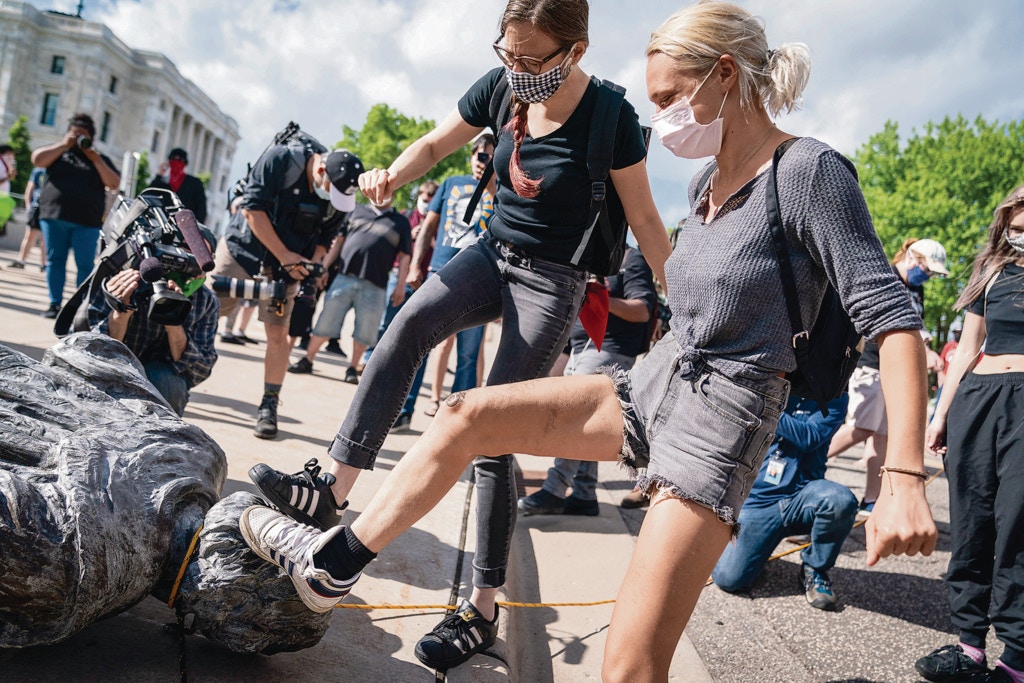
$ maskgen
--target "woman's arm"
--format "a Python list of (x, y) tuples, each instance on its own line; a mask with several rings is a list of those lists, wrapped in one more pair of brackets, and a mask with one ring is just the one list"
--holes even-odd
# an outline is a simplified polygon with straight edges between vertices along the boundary
[(421, 177), (439, 162), (469, 142), (482, 131), (483, 127), (475, 127), (465, 122), (457, 109), (451, 112), (437, 127), (408, 146), (387, 169), (373, 169), (362, 174), (359, 179), (360, 190), (372, 203), (384, 204), (391, 198), (396, 190), (408, 183)]
[(633, 165), (622, 169), (613, 169), (609, 174), (625, 211), (627, 221), (636, 238), (642, 254), (647, 261), (661, 286), (667, 292), (665, 277), (664, 264), (671, 252), (671, 245), (663, 223), (655, 205), (648, 180), (645, 161), (643, 160)]
[(927, 429), (925, 445), (930, 450), (940, 455), (945, 453), (945, 438), (947, 414), (958, 387), (969, 367), (976, 361), (986, 337), (986, 325), (983, 317), (970, 312), (966, 312), (961, 338), (947, 369), (942, 391), (932, 419)]
[[(888, 445), (885, 467), (923, 472), (924, 434), (927, 399), (927, 381), (924, 347), (918, 330), (895, 330), (879, 336), (880, 373), (889, 426)], [(929, 556), (936, 546), (937, 532), (925, 495), (924, 478), (910, 474), (890, 471), (883, 473), (882, 490), (867, 525), (867, 563), (870, 567), (880, 559), (895, 554), (915, 555), (919, 552)]]

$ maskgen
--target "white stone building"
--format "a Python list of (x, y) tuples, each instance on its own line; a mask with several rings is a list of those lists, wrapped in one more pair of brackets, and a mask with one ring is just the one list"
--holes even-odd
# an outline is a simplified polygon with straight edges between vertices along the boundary
[(239, 138), (237, 122), (222, 111), (208, 95), (181, 74), (164, 54), (130, 48), (104, 24), (57, 12), (42, 11), (23, 1), (0, 0), (0, 138), (21, 114), (27, 116), (32, 147), (53, 143), (64, 135), (71, 114), (84, 111), (96, 120), (98, 148), (120, 166), (125, 151), (148, 152), (151, 174), (171, 149), (178, 146), (188, 151), (190, 174), (210, 173), (208, 226), (216, 231), (227, 218), (223, 208), (233, 158)]

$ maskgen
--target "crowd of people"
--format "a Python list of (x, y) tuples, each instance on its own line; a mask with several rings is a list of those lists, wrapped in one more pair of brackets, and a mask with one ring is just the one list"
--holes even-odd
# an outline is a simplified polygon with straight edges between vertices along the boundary
[[(286, 283), (279, 296), (245, 298), (223, 289), (189, 288), (191, 314), (181, 325), (157, 324), (138, 312), (139, 269), (126, 269), (104, 281), (102, 294), (89, 303), (89, 326), (127, 344), (174, 411), (183, 416), (190, 389), (214, 372), (218, 319), (228, 317), (221, 343), (247, 343), (247, 321), (255, 310), (265, 333), (264, 384), (253, 435), (275, 439), (285, 373), (314, 374), (318, 351), (340, 339), (348, 312), (355, 313), (345, 380), (357, 388), (328, 453), (329, 466), (291, 474), (260, 463), (249, 474), (269, 504), (247, 508), (238, 523), (251, 550), (287, 573), (308, 609), (325, 613), (344, 600), (370, 562), (439, 501), (469, 465), (475, 473), (478, 522), (471, 588), (458, 607), (416, 644), (415, 655), (428, 667), (448, 671), (494, 644), (513, 531), (518, 515), (597, 515), (597, 462), (618, 461), (636, 476), (636, 487), (623, 506), (650, 505), (612, 615), (602, 674), (607, 680), (667, 680), (672, 655), (708, 577), (725, 592), (747, 591), (783, 538), (802, 541), (800, 587), (811, 608), (832, 611), (840, 604), (829, 575), (858, 516), (866, 518), (867, 561), (933, 552), (938, 534), (924, 493), (924, 450), (943, 455), (950, 492), (951, 559), (946, 580), (959, 641), (919, 658), (915, 669), (929, 681), (1024, 681), (1024, 615), (1021, 607), (1022, 445), (1016, 410), (1024, 385), (1024, 348), (1017, 346), (1024, 270), (1024, 185), (1001, 202), (956, 308), (964, 312), (955, 341), (937, 353), (923, 324), (925, 281), (950, 275), (945, 248), (933, 238), (908, 238), (890, 261), (881, 247), (851, 163), (827, 144), (778, 129), (774, 117), (797, 106), (810, 75), (810, 51), (798, 42), (769, 48), (760, 20), (729, 2), (700, 2), (678, 11), (653, 31), (645, 52), (647, 96), (656, 108), (650, 124), (662, 144), (679, 158), (712, 160), (688, 182), (691, 211), (671, 245), (648, 186), (645, 133), (628, 99), (617, 113), (608, 175), (636, 242), (611, 274), (598, 277), (588, 151), (595, 112), (609, 86), (579, 68), (589, 45), (587, 0), (507, 0), (493, 48), (501, 65), (481, 75), (437, 127), (405, 148), (387, 168), (367, 169), (350, 151), (328, 148), (301, 131), (268, 146), (229, 201), (231, 219), (221, 239), (206, 236), (218, 277)], [(74, 114), (63, 139), (32, 152), (34, 168), (25, 201), (30, 216), (15, 268), (24, 268), (35, 244), (43, 251), (51, 319), (61, 311), (67, 257), (74, 252), (80, 285), (92, 271), (108, 191), (121, 182), (116, 167), (90, 144), (96, 127), (86, 114)], [(791, 394), (787, 377), (799, 369), (770, 214), (778, 211), (805, 321), (812, 321), (830, 286), (866, 342), (847, 389), (827, 403)], [(427, 355), (436, 347), (441, 355), (426, 411), (433, 420), (351, 526), (340, 523), (361, 471), (372, 469), (388, 434), (408, 430), (424, 378)], [(201, 222), (208, 212), (202, 182), (186, 173), (187, 151), (174, 148), (149, 184), (175, 193)], [(516, 499), (512, 453), (557, 456), (540, 490)], [(864, 497), (826, 478), (828, 460), (863, 442)], [(468, 147), (470, 174), (425, 180), (439, 161)], [(500, 337), (488, 372), (482, 362), (486, 324), (500, 321)], [(995, 668), (989, 669), (984, 642), (991, 626), (1005, 647)], [(416, 205), (405, 212), (394, 206), (395, 192), (413, 183)], [(931, 416), (927, 415), (929, 371), (937, 374), (940, 390)], [(451, 349), (458, 358), (449, 394), (442, 396)], [(3, 149), (0, 182), (15, 172)], [(659, 333), (664, 310), (672, 312), (669, 334)]]

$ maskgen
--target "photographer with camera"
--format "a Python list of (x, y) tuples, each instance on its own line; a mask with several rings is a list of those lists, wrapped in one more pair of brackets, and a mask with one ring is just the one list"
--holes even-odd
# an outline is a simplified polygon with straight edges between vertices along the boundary
[[(89, 311), (89, 322), (92, 329), (124, 343), (143, 365), (147, 377), (179, 416), (183, 415), (191, 388), (208, 378), (217, 359), (217, 353), (214, 347), (220, 308), (217, 296), (205, 286), (197, 286), (189, 297), (191, 309), (182, 325), (162, 324), (154, 321), (146, 312), (153, 287), (143, 280), (139, 270), (130, 268), (118, 272), (103, 283), (104, 292), (93, 298)], [(175, 292), (185, 293), (174, 279), (168, 279), (165, 286)]]
[(47, 169), (48, 180), (40, 194), (39, 219), (47, 250), (47, 284), (50, 303), (43, 316), (55, 319), (60, 309), (66, 275), (66, 265), (69, 252), (73, 250), (77, 269), (77, 284), (81, 285), (92, 271), (105, 208), (106, 188), (117, 189), (121, 177), (110, 159), (94, 148), (95, 125), (91, 117), (83, 113), (76, 113), (71, 118), (67, 132), (61, 141), (33, 150), (31, 159), (34, 166)]
[[(363, 166), (359, 159), (345, 150), (328, 151), (323, 145), (290, 123), (254, 164), (239, 190), (241, 198), (238, 211), (233, 215), (217, 248), (213, 276), (241, 279), (257, 278), (286, 285), (283, 297), (260, 298), (258, 319), (264, 324), (267, 341), (264, 363), (264, 395), (259, 408), (254, 435), (259, 438), (276, 438), (278, 397), (287, 371), (290, 349), (288, 338), (289, 321), (300, 282), (311, 288), (324, 271), (321, 262), (344, 216), (355, 207), (355, 192)], [(218, 291), (223, 315), (230, 315), (239, 301), (230, 292)], [(242, 298), (259, 298), (251, 294)]]

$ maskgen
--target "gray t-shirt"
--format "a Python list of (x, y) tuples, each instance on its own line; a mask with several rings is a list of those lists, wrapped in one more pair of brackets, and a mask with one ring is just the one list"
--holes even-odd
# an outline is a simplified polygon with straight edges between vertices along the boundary
[[(707, 212), (706, 187), (698, 188), (699, 173), (688, 188), (692, 211), (681, 232), (675, 250), (666, 263), (669, 303), (673, 313), (672, 330), (685, 362), (703, 360), (725, 376), (758, 380), (796, 369), (796, 362), (791, 343), (792, 333), (766, 213), (765, 190), (770, 169), (763, 171), (738, 191), (724, 204), (710, 224), (703, 222)], [(805, 323), (810, 329), (828, 282), (832, 282), (858, 331), (870, 340), (887, 331), (922, 328), (922, 321), (910, 303), (904, 285), (892, 271), (876, 233), (849, 161), (825, 144), (811, 138), (798, 139), (780, 161), (777, 180), (782, 215)]]

